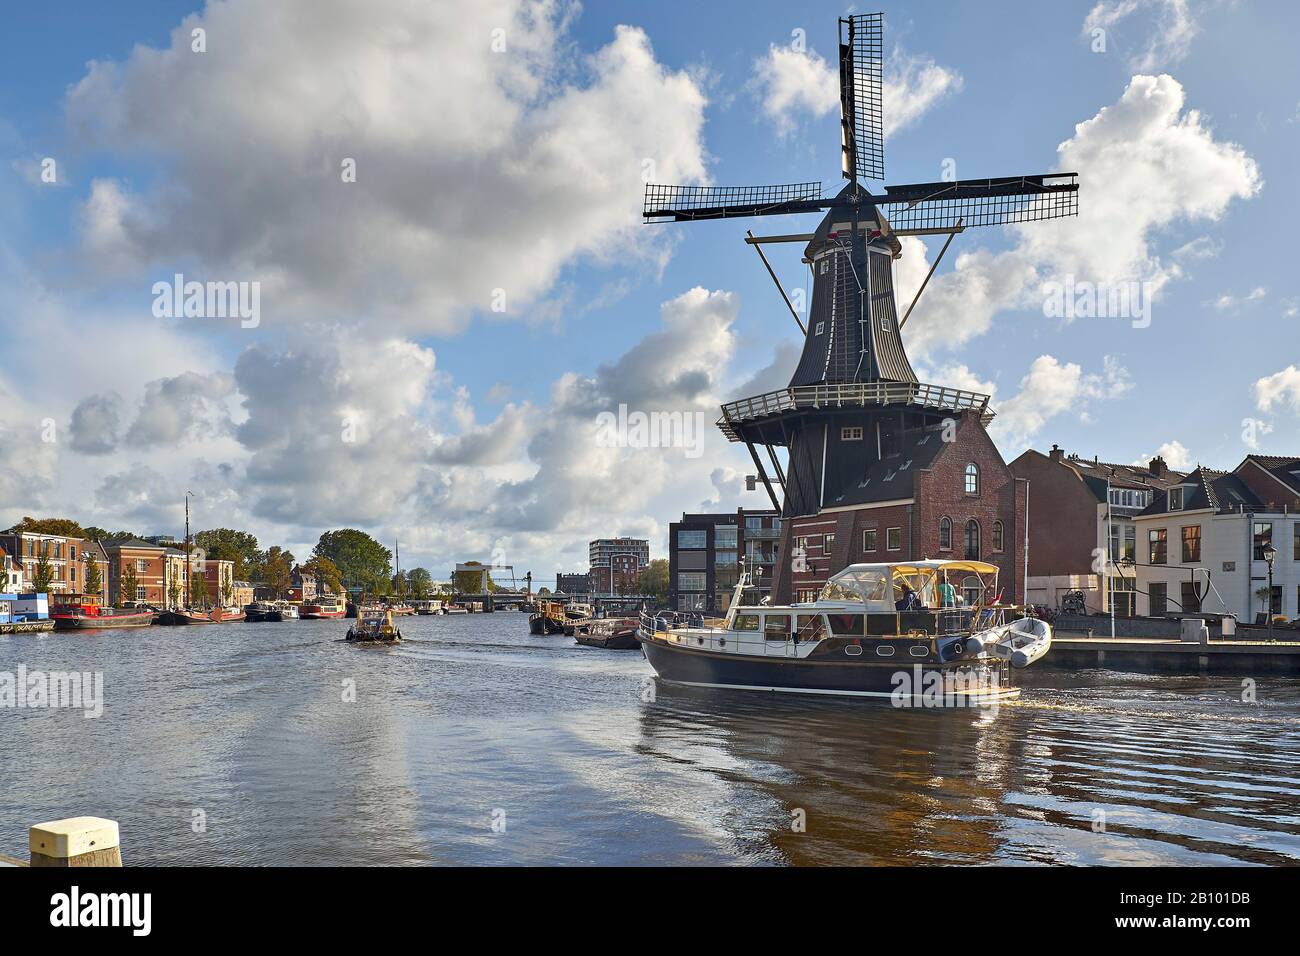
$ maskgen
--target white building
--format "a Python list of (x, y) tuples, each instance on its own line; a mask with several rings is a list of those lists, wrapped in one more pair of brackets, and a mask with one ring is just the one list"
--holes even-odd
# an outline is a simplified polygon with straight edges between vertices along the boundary
[[(1231, 473), (1199, 468), (1179, 485), (1157, 493), (1151, 505), (1135, 517), (1139, 554), (1135, 568), (1138, 614), (1158, 616), (1199, 611), (1234, 614), (1241, 622), (1263, 622), (1268, 609), (1292, 619), (1300, 617), (1300, 518), (1295, 510), (1300, 503), (1300, 460), (1250, 456)], [(1269, 569), (1265, 556), (1269, 547), (1275, 550), (1270, 595)], [(1288, 479), (1275, 473), (1293, 464), (1298, 468)]]

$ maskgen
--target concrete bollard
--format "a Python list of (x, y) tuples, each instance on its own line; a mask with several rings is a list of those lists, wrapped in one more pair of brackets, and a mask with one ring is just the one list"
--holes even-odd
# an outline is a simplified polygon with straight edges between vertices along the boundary
[(42, 823), (31, 827), (29, 833), (30, 867), (122, 867), (117, 821), (96, 817), (84, 816)]

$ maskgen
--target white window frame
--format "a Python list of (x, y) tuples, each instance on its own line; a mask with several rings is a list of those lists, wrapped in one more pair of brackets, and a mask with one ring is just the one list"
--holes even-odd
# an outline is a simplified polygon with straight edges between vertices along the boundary
[(840, 436), (841, 441), (863, 441), (863, 428), (860, 426), (842, 426)]

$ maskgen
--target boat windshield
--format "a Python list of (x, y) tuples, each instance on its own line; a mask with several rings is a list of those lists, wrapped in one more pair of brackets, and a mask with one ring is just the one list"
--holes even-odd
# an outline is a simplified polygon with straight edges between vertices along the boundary
[(834, 575), (824, 586), (820, 594), (819, 600), (862, 602), (872, 602), (888, 600), (890, 583), (888, 570), (872, 568), (856, 568), (850, 567)]

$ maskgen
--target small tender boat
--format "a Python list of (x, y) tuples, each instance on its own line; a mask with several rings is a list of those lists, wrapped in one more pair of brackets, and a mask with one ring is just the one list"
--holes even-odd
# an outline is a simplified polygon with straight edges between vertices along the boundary
[(401, 641), (401, 634), (394, 624), (392, 610), (388, 608), (363, 608), (358, 610), (358, 617), (349, 629), (345, 640), (354, 643), (395, 644)]
[(1043, 657), (1051, 649), (1052, 631), (1048, 622), (1035, 618), (1023, 618), (1002, 626), (973, 634), (967, 641), (967, 652), (976, 654), (986, 651), (996, 657), (1009, 660), (1016, 669), (1026, 667)]
[(56, 630), (123, 628), (150, 626), (153, 622), (154, 611), (150, 609), (104, 607), (97, 605), (67, 605), (58, 608), (50, 614)]
[(416, 609), (410, 605), (405, 603), (398, 603), (400, 604), (390, 605), (389, 609), (394, 616), (410, 616), (416, 614)]
[(330, 596), (326, 596), (302, 604), (300, 611), (300, 617), (304, 619), (323, 619), (342, 618), (346, 613), (346, 606), (338, 599)]
[(615, 650), (637, 649), (641, 646), (638, 636), (639, 622), (638, 618), (609, 618), (592, 620), (579, 632), (575, 633), (576, 642), (582, 645)]
[(667, 612), (642, 615), (639, 637), (646, 658), (662, 680), (696, 686), (812, 694), (828, 694), (889, 699), (898, 707), (983, 705), (1018, 696), (1019, 690), (1011, 686), (1011, 665), (1024, 666), (1040, 658), (1050, 646), (1050, 626), (1025, 616), (1023, 608), (1000, 604), (997, 566), (978, 561), (923, 560), (888, 564), (853, 564), (830, 578), (815, 601), (783, 606), (740, 604), (750, 575), (742, 574), (724, 620), (714, 623)]
[(444, 606), (443, 611), (444, 614), (466, 614), (470, 613), (468, 609), (458, 604), (449, 604)]

